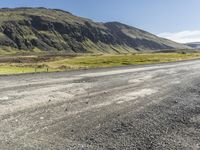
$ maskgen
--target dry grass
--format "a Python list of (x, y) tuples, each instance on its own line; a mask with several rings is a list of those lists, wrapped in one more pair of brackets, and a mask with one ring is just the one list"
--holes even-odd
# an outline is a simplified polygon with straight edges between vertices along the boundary
[(29, 57), (25, 56), (17, 57), (17, 58), (13, 56), (6, 59), (2, 62), (1, 61), (2, 57), (0, 60), (0, 74), (13, 74), (24, 73), (43, 72), (47, 72), (71, 70), (82, 69), (87, 68), (111, 67), (118, 66), (134, 65), (141, 64), (152, 64), (157, 63), (168, 62), (184, 60), (192, 59), (196, 58), (200, 58), (200, 54), (194, 53), (190, 54), (168, 53), (150, 53), (148, 54), (138, 54), (116, 55), (95, 55), (73, 56), (61, 55), (49, 56), (35, 56)]

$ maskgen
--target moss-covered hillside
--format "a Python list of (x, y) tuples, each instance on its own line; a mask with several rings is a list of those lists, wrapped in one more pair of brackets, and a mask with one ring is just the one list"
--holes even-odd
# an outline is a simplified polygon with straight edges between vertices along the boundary
[(65, 11), (59, 10), (40, 8), (23, 8), (9, 9), (5, 8), (0, 10), (0, 45), (1, 49), (6, 49), (37, 51), (63, 51), (71, 53), (86, 53), (90, 52), (97, 53), (120, 53), (140, 51), (156, 50), (173, 49), (184, 49), (189, 47), (164, 39), (160, 38), (154, 35), (136, 28), (125, 25), (117, 22), (105, 23), (96, 23), (91, 20), (75, 16), (70, 13)]

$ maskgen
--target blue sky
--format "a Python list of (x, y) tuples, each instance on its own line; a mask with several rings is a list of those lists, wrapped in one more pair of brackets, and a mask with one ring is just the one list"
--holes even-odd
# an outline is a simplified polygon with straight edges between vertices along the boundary
[(35, 7), (39, 7), (56, 8), (66, 10), (71, 12), (76, 15), (92, 19), (99, 22), (118, 21), (131, 25), (164, 37), (180, 42), (190, 42), (200, 40), (200, 7), (200, 0), (0, 0), (0, 7), (20, 7), (24, 6)]

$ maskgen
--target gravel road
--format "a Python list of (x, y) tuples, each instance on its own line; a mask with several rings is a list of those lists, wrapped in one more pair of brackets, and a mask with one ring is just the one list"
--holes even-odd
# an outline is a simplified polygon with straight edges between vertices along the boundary
[(56, 73), (47, 73), (6, 76), (0, 76), (0, 149), (3, 150), (135, 150), (143, 150), (147, 149), (160, 150), (170, 149), (175, 150), (196, 150), (200, 149), (200, 60), (193, 60), (191, 61), (186, 61), (153, 65), (147, 65), (85, 70)]

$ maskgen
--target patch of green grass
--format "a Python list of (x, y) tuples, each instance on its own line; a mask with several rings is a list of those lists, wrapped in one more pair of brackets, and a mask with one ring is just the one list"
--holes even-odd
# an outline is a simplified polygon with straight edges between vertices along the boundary
[(12, 55), (17, 53), (18, 52), (14, 50), (12, 51), (8, 49), (4, 50), (2, 49), (0, 49), (0, 56), (11, 55)]
[(60, 70), (56, 69), (50, 68), (47, 69), (46, 67), (40, 68), (28, 66), (20, 66), (16, 65), (15, 67), (12, 63), (12, 65), (0, 65), (0, 74), (19, 74), (28, 73), (32, 73), (47, 72), (51, 72), (62, 71), (59, 69)]
[(169, 62), (183, 60), (191, 59), (196, 58), (200, 58), (200, 54), (180, 54), (172, 53), (168, 54), (160, 53), (157, 53), (153, 54), (140, 54), (116, 55), (108, 55), (88, 56), (82, 56), (71, 58), (56, 61), (45, 63), (49, 66), (53, 68), (57, 68), (60, 66), (64, 66), (67, 68), (76, 69), (85, 68), (89, 68), (108, 67), (121, 66), (130, 65), (145, 64), (149, 64), (165, 62)]
[(43, 72), (47, 72), (47, 68), (48, 68), (48, 72), (60, 71), (71, 70), (81, 69), (92, 68), (107, 67), (122, 66), (130, 65), (145, 64), (150, 64), (166, 62), (170, 62), (184, 60), (192, 59), (196, 58), (200, 58), (200, 54), (194, 53), (189, 54), (169, 53), (151, 53), (147, 54), (137, 54), (115, 55), (85, 55), (73, 57), (69, 57), (65, 56), (59, 57), (56, 56), (52, 58), (47, 61), (41, 61), (33, 63), (34, 62), (25, 63), (19, 62), (21, 63), (9, 63), (11, 62), (5, 63), (0, 63), (0, 74), (13, 74), (26, 73)]

